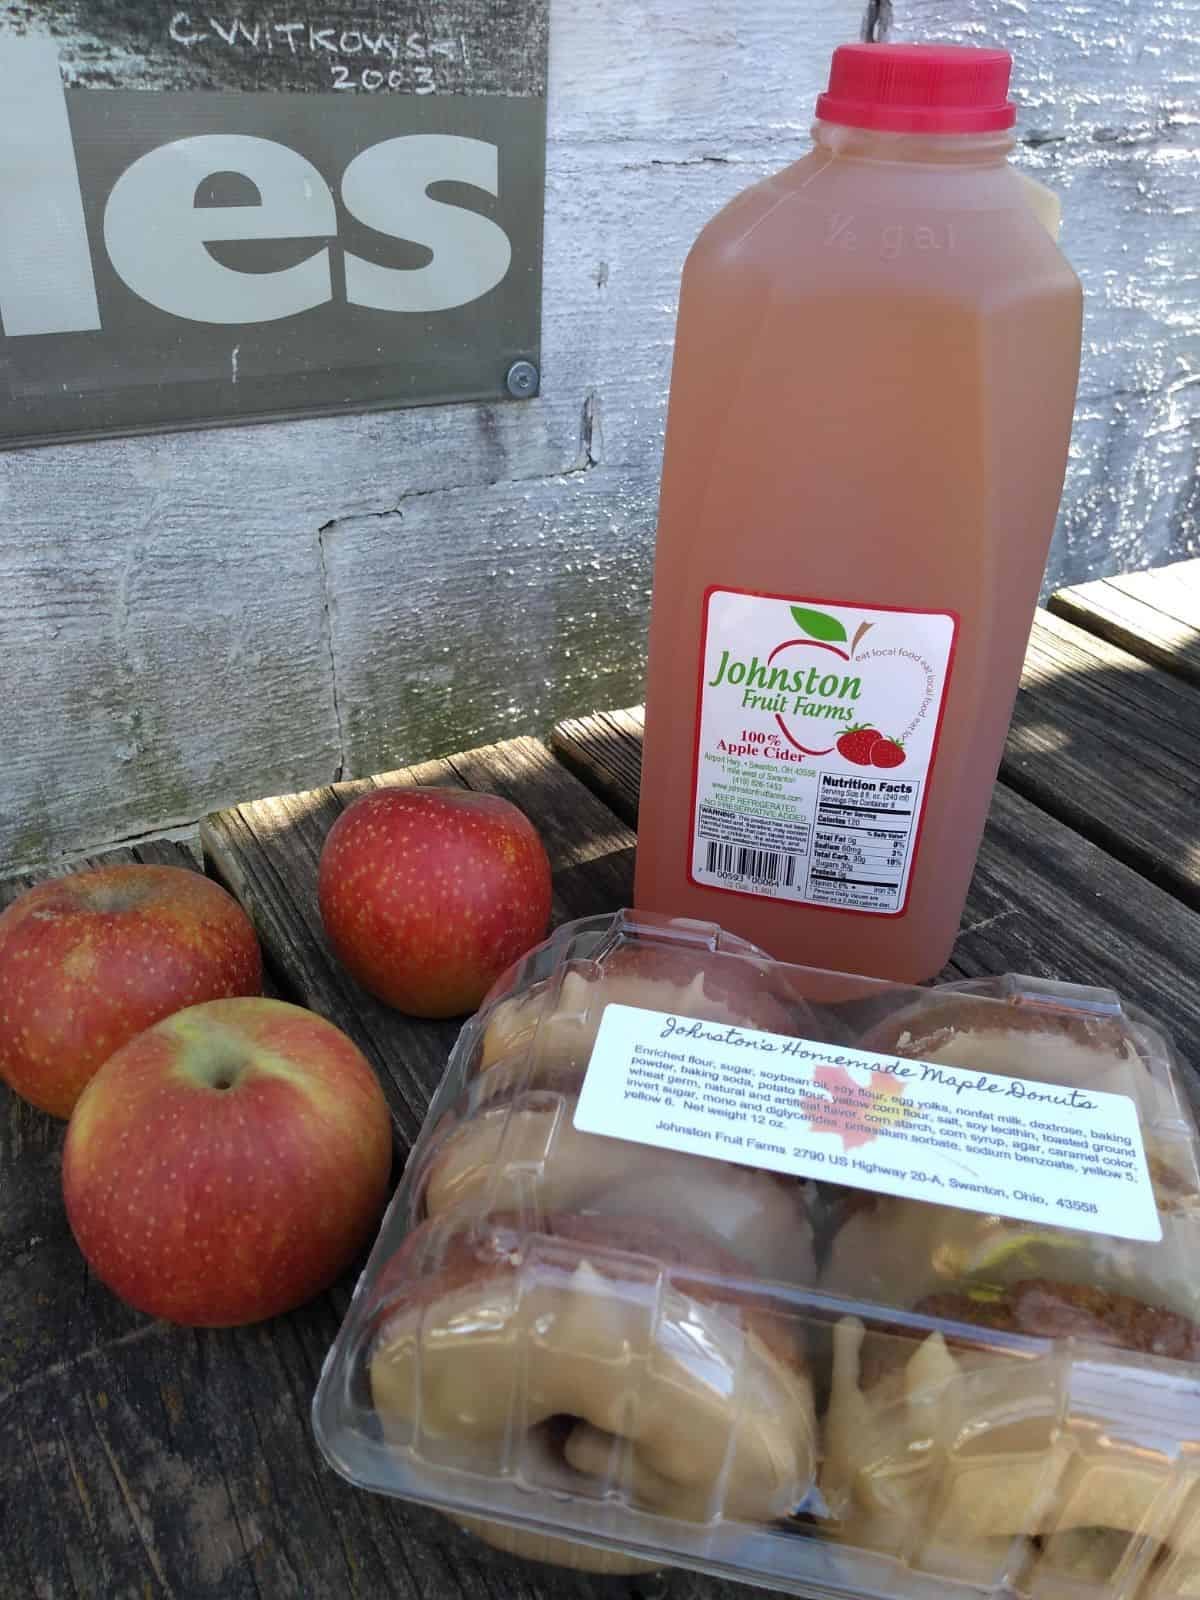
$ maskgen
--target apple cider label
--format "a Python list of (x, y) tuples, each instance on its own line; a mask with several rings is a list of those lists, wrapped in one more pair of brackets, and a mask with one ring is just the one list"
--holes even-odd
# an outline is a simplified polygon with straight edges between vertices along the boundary
[(905, 909), (953, 660), (957, 623), (955, 615), (713, 589), (706, 593), (691, 821), (691, 881), (705, 887), (847, 911), (897, 916)]

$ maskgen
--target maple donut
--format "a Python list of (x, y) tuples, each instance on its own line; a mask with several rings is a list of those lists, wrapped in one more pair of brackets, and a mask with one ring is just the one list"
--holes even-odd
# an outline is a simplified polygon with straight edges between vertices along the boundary
[(937, 1064), (1130, 1096), (1140, 1110), (1147, 1167), (1163, 1233), (1159, 1242), (1138, 1241), (910, 1199), (845, 1190), (829, 1204), (836, 1227), (821, 1274), (821, 1288), (904, 1309), (925, 1295), (962, 1288), (980, 1296), (997, 1295), (1017, 1280), (1039, 1277), (1082, 1287), (1101, 1287), (1200, 1321), (1200, 1275), (1194, 1266), (1200, 1242), (1200, 1188), (1193, 1145), (1179, 1135), (1178, 1112), (1167, 1080), (1149, 1071), (1146, 1057), (1166, 1049), (1146, 1031), (1120, 1018), (935, 993), (874, 1029), (865, 1042), (866, 1048)]
[[(408, 1236), (378, 1281), (368, 1372), (372, 1400), (386, 1437), (400, 1450), (456, 1452), (455, 1459), (485, 1474), (530, 1446), (537, 1480), (578, 1492), (580, 1474), (599, 1492), (617, 1490), (633, 1507), (696, 1523), (719, 1517), (759, 1524), (785, 1517), (804, 1499), (816, 1473), (816, 1431), (807, 1369), (793, 1330), (724, 1280), (737, 1277), (738, 1264), (708, 1242), (642, 1219), (545, 1216), (535, 1236), (522, 1232), (513, 1218), (495, 1217), (483, 1230), (428, 1222)], [(545, 1560), (547, 1540), (470, 1520), (472, 1530), (511, 1551)], [(592, 1566), (596, 1553), (556, 1539), (554, 1559)]]
[(949, 985), (932, 991), (875, 1025), (860, 1041), (863, 1049), (948, 1066), (1132, 1096), (1147, 1123), (1158, 1113), (1173, 1114), (1173, 1097), (1166, 1081), (1148, 1071), (1147, 1058), (1167, 1059), (1167, 1047), (1149, 1025), (1126, 1018), (1014, 997), (1003, 999), (962, 992)]
[(433, 1151), (421, 1181), (425, 1214), (434, 1217), (455, 1211), (481, 1213), (523, 1209), (537, 1213), (576, 1212), (603, 1217), (642, 1217), (704, 1235), (759, 1278), (811, 1286), (816, 1276), (806, 1184), (792, 1178), (704, 1157), (581, 1132), (574, 1126), (575, 1098), (541, 1093), (510, 1104), (490, 1106), (454, 1128)]
[(587, 1067), (606, 1005), (618, 1004), (671, 1014), (681, 1018), (793, 1035), (813, 1028), (811, 1008), (787, 990), (786, 979), (764, 958), (712, 954), (682, 948), (630, 943), (617, 946), (599, 961), (568, 966), (560, 982), (553, 978), (496, 1004), (489, 1012), (480, 1048), (478, 1070), (485, 1073), (506, 1063), (525, 1082), (563, 1087), (575, 1086)]
[[(924, 1335), (887, 1328), (883, 1311), (869, 1333), (853, 1318), (836, 1325), (822, 1485), (837, 1533), (851, 1543), (895, 1555), (916, 1570), (1049, 1593), (1066, 1584), (1111, 1583), (1157, 1551), (1174, 1562), (1200, 1543), (1200, 1511), (1180, 1512), (1180, 1460), (1145, 1448), (1138, 1400), (1068, 1382), (1069, 1341), (1123, 1351), (1131, 1398), (1141, 1363), (1154, 1366), (1154, 1405), (1172, 1409), (1160, 1386), (1181, 1384), (1175, 1413), (1184, 1417), (1196, 1381), (1165, 1363), (1200, 1364), (1199, 1187), (1193, 1148), (1182, 1136), (1166, 1065), (1166, 1047), (1150, 1029), (1125, 1017), (935, 991), (874, 1029), (865, 1047), (935, 1064), (1129, 1096), (1137, 1105), (1162, 1238), (1150, 1243), (895, 1197), (843, 1191), (832, 1207), (837, 1226), (819, 1275), (822, 1289), (933, 1318), (942, 1330)], [(1046, 1340), (1039, 1356), (1027, 1340)]]
[[(1148, 1543), (1122, 1530), (1098, 1527), (1078, 1527), (1039, 1538), (1031, 1547), (1027, 1567), (1026, 1587), (1034, 1589), (1039, 1595), (1054, 1593), (1054, 1585), (1070, 1584), (1069, 1593), (1077, 1593), (1076, 1585), (1110, 1586), (1124, 1563), (1138, 1556), (1140, 1547)], [(1151, 1555), (1157, 1554), (1157, 1548), (1150, 1550)]]
[(1137, 1590), (1137, 1600), (1200, 1600), (1200, 1556), (1186, 1551), (1180, 1554), (1163, 1551), (1151, 1565), (1143, 1585)]
[(1200, 1224), (1196, 1195), (1174, 1188), (1172, 1170), (1150, 1165), (1162, 1236), (1159, 1242), (1132, 1240), (885, 1195), (849, 1192), (833, 1204), (834, 1213), (843, 1219), (830, 1243), (819, 1274), (819, 1286), (828, 1293), (904, 1309), (930, 1294), (960, 1290), (981, 1297), (1002, 1295), (1014, 1282), (1037, 1277), (1080, 1288), (1099, 1287), (1200, 1321), (1200, 1274), (1197, 1270)]
[(1032, 1573), (1110, 1581), (1134, 1538), (1190, 1561), (1200, 1558), (1200, 1499), (1180, 1500), (1184, 1460), (1144, 1446), (1144, 1418), (1135, 1389), (1136, 1367), (1090, 1391), (1063, 1384), (1062, 1356), (971, 1341), (970, 1327), (1048, 1339), (1075, 1339), (1143, 1356), (1155, 1369), (1148, 1394), (1167, 1416), (1172, 1405), (1163, 1383), (1178, 1384), (1177, 1414), (1195, 1405), (1196, 1380), (1159, 1363), (1200, 1361), (1200, 1324), (1119, 1294), (1033, 1279), (1015, 1284), (998, 1301), (946, 1294), (919, 1301), (914, 1310), (951, 1326), (920, 1339), (909, 1331), (867, 1335), (857, 1319), (845, 1318), (835, 1326), (832, 1383), (824, 1423), (821, 1489), (831, 1517), (830, 1531), (849, 1543), (898, 1557), (915, 1570), (999, 1582), (997, 1566), (1016, 1541), (1030, 1541), (1026, 1554)]

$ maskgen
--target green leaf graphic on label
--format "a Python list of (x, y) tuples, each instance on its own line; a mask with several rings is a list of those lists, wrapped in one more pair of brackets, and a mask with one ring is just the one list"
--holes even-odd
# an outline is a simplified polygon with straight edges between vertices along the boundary
[(812, 638), (827, 642), (846, 642), (847, 636), (844, 628), (838, 620), (824, 613), (793, 605), (791, 613), (798, 626)]

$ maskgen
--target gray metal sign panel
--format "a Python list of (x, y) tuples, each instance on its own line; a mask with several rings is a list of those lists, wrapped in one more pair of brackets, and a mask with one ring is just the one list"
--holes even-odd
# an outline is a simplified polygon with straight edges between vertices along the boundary
[(307, 21), (269, 12), (223, 16), (166, 5), (58, 0), (0, 10), (0, 444), (534, 393), (539, 346), (545, 135), (546, 0), (388, 6), (384, 17), (336, 3)]

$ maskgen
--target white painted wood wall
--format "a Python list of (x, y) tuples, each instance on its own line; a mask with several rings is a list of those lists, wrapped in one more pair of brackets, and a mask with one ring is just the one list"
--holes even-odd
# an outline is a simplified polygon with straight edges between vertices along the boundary
[[(542, 398), (528, 405), (451, 407), (31, 450), (0, 456), (0, 871), (186, 823), (222, 803), (382, 769), (521, 731), (543, 732), (557, 716), (639, 698), (658, 474), (679, 269), (695, 231), (735, 191), (800, 154), (831, 47), (858, 34), (861, 0), (555, 0), (552, 13)], [(1200, 0), (896, 0), (896, 37), (957, 37), (1008, 43), (1020, 57), (1022, 162), (1064, 193), (1065, 244), (1088, 287), (1087, 354), (1068, 489), (1048, 583), (1154, 563), (1200, 551), (1195, 463), (1200, 427), (1200, 269), (1196, 250), (1200, 157)]]

